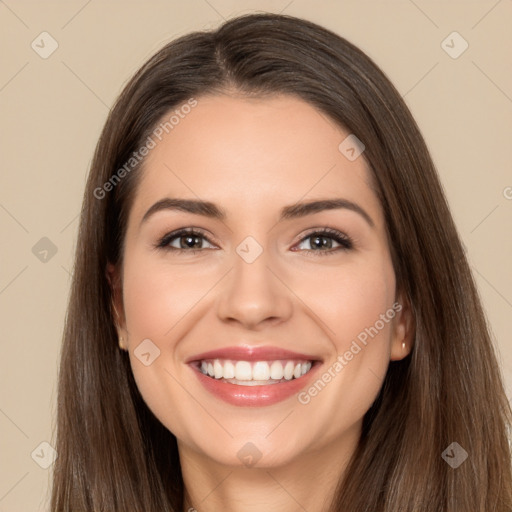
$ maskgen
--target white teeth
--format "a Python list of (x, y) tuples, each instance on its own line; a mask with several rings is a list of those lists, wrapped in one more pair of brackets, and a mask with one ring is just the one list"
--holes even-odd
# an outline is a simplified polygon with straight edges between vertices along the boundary
[(256, 362), (252, 370), (253, 374), (253, 379), (256, 380), (266, 381), (270, 379), (270, 369), (268, 363), (265, 361), (261, 362)]
[(245, 381), (234, 379), (226, 379), (226, 382), (233, 384), (245, 386), (256, 386), (267, 385), (278, 384), (282, 381), (267, 380), (269, 381), (254, 380), (251, 380)]
[(256, 362), (223, 360), (215, 359), (216, 360), (201, 361), (200, 367), (200, 371), (204, 374), (214, 378), (227, 380), (236, 384), (245, 385), (258, 385), (273, 384), (285, 380), (290, 380), (299, 378), (307, 373), (311, 368), (313, 364), (309, 361), (279, 360), (273, 361), (260, 361)]
[(274, 361), (271, 366), (270, 369), (270, 373), (271, 379), (277, 380), (281, 380), (283, 377), (283, 373), (284, 373), (282, 364), (278, 361)]
[(217, 380), (218, 379), (223, 377), (223, 367), (219, 361), (215, 359), (213, 367), (214, 369), (214, 376)]
[(227, 379), (230, 378), (234, 378), (235, 376), (235, 366), (229, 361), (224, 362), (223, 377)]
[(294, 368), (295, 365), (294, 364), (292, 361), (288, 361), (284, 369), (284, 378), (287, 380), (291, 380), (293, 376)]
[(252, 380), (252, 372), (251, 365), (249, 362), (245, 361), (238, 361), (235, 366), (235, 378), (238, 380)]

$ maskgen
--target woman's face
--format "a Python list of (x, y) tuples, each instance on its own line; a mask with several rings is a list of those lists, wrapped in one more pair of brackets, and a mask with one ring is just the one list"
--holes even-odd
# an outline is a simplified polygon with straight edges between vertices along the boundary
[[(197, 98), (197, 104), (157, 138), (147, 157), (129, 217), (121, 272), (122, 294), (117, 305), (125, 320), (121, 334), (127, 339), (132, 369), (142, 396), (157, 418), (177, 437), (181, 454), (189, 453), (221, 464), (271, 467), (344, 446), (353, 446), (360, 434), (362, 418), (378, 394), (390, 360), (404, 358), (411, 348), (401, 345), (407, 335), (407, 309), (398, 296), (381, 206), (370, 184), (370, 175), (360, 150), (346, 132), (307, 103), (288, 95), (257, 99), (222, 95)], [(326, 209), (327, 203), (304, 206), (317, 201), (339, 201)], [(194, 230), (192, 234), (168, 235), (181, 229)], [(189, 201), (188, 206), (173, 207), (177, 201)]]

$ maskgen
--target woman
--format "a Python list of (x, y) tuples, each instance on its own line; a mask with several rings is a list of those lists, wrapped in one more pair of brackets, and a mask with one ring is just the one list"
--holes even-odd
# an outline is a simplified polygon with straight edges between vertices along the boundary
[(168, 44), (143, 66), (125, 88), (107, 120), (95, 154), (84, 199), (60, 371), (57, 444), (52, 511), (179, 511), (248, 510), (489, 512), (512, 510), (512, 485), (508, 437), (510, 411), (476, 288), (434, 167), (419, 130), (397, 91), (369, 58), (346, 40), (310, 22), (287, 16), (260, 14), (233, 18), (215, 31), (193, 33)]

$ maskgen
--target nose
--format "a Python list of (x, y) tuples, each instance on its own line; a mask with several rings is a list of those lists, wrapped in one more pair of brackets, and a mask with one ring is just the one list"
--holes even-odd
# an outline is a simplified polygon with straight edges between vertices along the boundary
[(266, 250), (253, 262), (249, 263), (235, 253), (233, 269), (228, 274), (220, 293), (217, 312), (219, 318), (224, 322), (237, 323), (248, 329), (258, 329), (268, 324), (276, 324), (287, 320), (292, 315), (292, 294), (283, 282), (268, 260)]

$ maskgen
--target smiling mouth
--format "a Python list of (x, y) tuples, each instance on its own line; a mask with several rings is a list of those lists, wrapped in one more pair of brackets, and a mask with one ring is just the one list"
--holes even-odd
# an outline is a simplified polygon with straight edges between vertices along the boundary
[(293, 359), (287, 360), (259, 361), (252, 361), (217, 359), (200, 360), (195, 363), (196, 368), (204, 375), (212, 379), (232, 384), (243, 386), (260, 386), (283, 383), (298, 379), (307, 374), (318, 361), (298, 360)]

